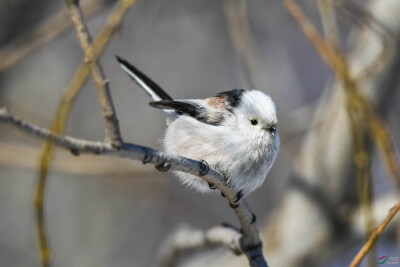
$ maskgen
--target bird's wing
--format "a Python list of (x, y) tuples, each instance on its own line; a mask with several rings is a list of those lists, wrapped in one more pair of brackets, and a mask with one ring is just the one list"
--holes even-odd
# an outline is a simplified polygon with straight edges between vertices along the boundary
[(214, 125), (218, 125), (222, 123), (225, 117), (232, 115), (233, 111), (239, 104), (241, 100), (242, 95), (245, 91), (242, 89), (233, 89), (233, 90), (222, 92), (212, 97), (202, 100), (163, 100), (149, 103), (151, 106), (162, 109), (167, 110), (174, 110), (178, 114), (184, 114), (192, 117), (203, 123)]
[(217, 109), (212, 107), (207, 104), (206, 100), (163, 100), (159, 101), (153, 102), (148, 103), (153, 107), (162, 109), (167, 110), (173, 110), (179, 114), (187, 115), (194, 118), (203, 123), (213, 125), (217, 125), (221, 124), (224, 118), (223, 112)]
[(158, 85), (148, 77), (127, 61), (117, 56), (116, 57), (122, 69), (141, 87), (148, 93), (153, 100), (153, 101), (168, 100), (172, 100), (172, 98)]

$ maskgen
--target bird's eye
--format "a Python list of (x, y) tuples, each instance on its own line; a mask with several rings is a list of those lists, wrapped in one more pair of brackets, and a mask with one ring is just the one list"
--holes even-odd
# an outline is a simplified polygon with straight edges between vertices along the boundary
[(271, 126), (266, 130), (271, 133), (275, 133), (276, 131), (276, 126)]
[(255, 118), (253, 119), (250, 120), (250, 121), (252, 125), (257, 125), (258, 124), (258, 120)]

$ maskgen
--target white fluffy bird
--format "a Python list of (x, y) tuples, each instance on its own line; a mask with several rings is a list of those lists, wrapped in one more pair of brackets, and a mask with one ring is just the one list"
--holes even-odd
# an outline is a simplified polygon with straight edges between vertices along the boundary
[[(174, 100), (160, 87), (145, 75), (125, 60), (117, 57), (122, 69), (150, 95), (154, 102), (150, 102), (150, 106), (162, 109), (170, 115), (167, 121), (168, 126), (163, 142), (166, 153), (175, 154), (196, 160), (204, 160), (213, 168), (221, 172), (225, 177), (227, 184), (238, 193), (238, 199), (250, 193), (261, 186), (276, 158), (279, 148), (280, 141), (277, 129), (277, 121), (276, 106), (269, 96), (260, 91), (236, 89), (220, 93), (215, 96), (204, 99), (192, 99)], [(210, 192), (215, 188), (199, 177), (178, 171), (173, 171), (184, 184), (201, 192)]]

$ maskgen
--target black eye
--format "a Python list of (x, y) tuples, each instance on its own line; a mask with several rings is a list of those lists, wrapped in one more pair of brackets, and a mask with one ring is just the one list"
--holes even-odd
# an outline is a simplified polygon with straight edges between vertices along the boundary
[(276, 126), (272, 126), (268, 128), (267, 131), (269, 131), (271, 133), (275, 133), (276, 131)]
[(258, 124), (258, 120), (257, 119), (254, 119), (250, 120), (250, 121), (252, 125), (257, 125)]

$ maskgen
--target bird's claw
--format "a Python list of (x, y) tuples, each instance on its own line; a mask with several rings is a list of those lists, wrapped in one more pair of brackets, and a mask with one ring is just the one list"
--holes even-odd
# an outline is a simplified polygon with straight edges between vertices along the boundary
[(215, 190), (216, 188), (213, 184), (209, 183), (208, 182), (209, 187), (211, 190)]
[(169, 162), (165, 160), (162, 161), (162, 162), (156, 165), (155, 164), (156, 169), (162, 172), (165, 172), (169, 170), (171, 166), (170, 162)]
[[(199, 176), (203, 176), (207, 174), (209, 171), (209, 165), (205, 160), (201, 160), (200, 163), (200, 167)], [(212, 189), (211, 186), (210, 188)]]
[(152, 157), (152, 156), (147, 153), (146, 153), (143, 159), (142, 158), (142, 163), (145, 164), (149, 163), (150, 161), (151, 163)]
[[(169, 170), (171, 166), (170, 162), (162, 158), (162, 161), (160, 163), (156, 164), (155, 165), (156, 169), (162, 172), (165, 172)], [(153, 160), (153, 156), (147, 153), (146, 153), (143, 159), (142, 158), (142, 163), (145, 164), (149, 163)]]
[(240, 190), (236, 195), (237, 199), (233, 202), (236, 203), (239, 201), (241, 201), (239, 200), (243, 197), (244, 193), (243, 195), (243, 190)]

